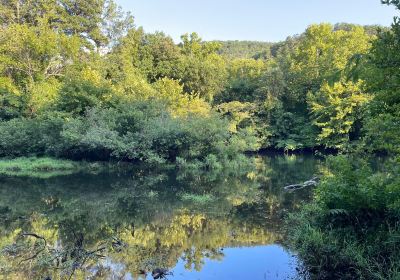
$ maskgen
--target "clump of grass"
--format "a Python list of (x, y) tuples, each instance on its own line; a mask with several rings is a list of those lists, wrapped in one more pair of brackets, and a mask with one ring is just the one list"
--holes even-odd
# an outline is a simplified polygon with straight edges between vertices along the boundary
[(181, 199), (187, 201), (191, 201), (195, 203), (206, 203), (211, 202), (215, 200), (215, 197), (209, 194), (203, 194), (203, 195), (188, 193), (184, 193), (180, 195)]
[(67, 160), (55, 159), (46, 157), (42, 158), (30, 157), (23, 157), (21, 158), (0, 160), (0, 174), (4, 175), (13, 176), (24, 176), (46, 178), (63, 175), (67, 175), (76, 172), (80, 171), (82, 168), (82, 164), (73, 161)]
[[(388, 225), (392, 222), (389, 218), (381, 221), (382, 225), (371, 226), (369, 225), (361, 225), (357, 228), (342, 225), (341, 227), (331, 225), (327, 226), (324, 222), (327, 218), (326, 213), (318, 205), (312, 204), (306, 206), (298, 213), (292, 214), (287, 221), (288, 235), (287, 239), (290, 247), (296, 251), (303, 262), (305, 271), (313, 279), (400, 279), (400, 251), (397, 245), (399, 241), (400, 233), (400, 228), (396, 225)], [(345, 214), (336, 214), (336, 216), (341, 215)]]

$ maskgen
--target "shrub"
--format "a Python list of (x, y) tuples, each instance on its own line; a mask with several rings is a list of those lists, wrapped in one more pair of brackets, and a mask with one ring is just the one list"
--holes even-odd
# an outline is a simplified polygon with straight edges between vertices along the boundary
[(5, 157), (29, 156), (54, 155), (58, 155), (62, 153), (64, 146), (63, 140), (60, 134), (66, 121), (65, 117), (61, 114), (52, 113), (35, 119), (20, 118), (7, 121), (0, 122), (0, 156)]

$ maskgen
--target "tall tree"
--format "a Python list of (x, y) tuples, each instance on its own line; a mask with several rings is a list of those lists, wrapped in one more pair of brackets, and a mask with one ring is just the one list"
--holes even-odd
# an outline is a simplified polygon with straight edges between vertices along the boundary
[(181, 62), (183, 66), (182, 71), (179, 75), (180, 80), (183, 82), (185, 91), (191, 94), (197, 94), (212, 102), (214, 96), (222, 90), (225, 84), (226, 76), (226, 68), (224, 60), (216, 53), (220, 46), (217, 42), (203, 42), (196, 32), (191, 34), (186, 34), (182, 36), (182, 42), (180, 45), (183, 56), (182, 57)]
[(364, 84), (361, 80), (356, 83), (350, 82), (338, 82), (331, 86), (327, 83), (324, 83), (319, 91), (314, 94), (309, 94), (308, 101), (314, 124), (322, 129), (317, 137), (320, 143), (327, 147), (333, 148), (342, 149), (350, 142), (351, 134), (360, 134), (353, 130), (357, 128), (355, 124), (361, 120), (362, 116), (361, 108), (370, 100), (370, 96), (364, 92)]
[(317, 91), (322, 83), (326, 81), (334, 82), (340, 79), (341, 73), (346, 67), (348, 61), (353, 55), (366, 53), (370, 47), (370, 37), (365, 32), (363, 27), (357, 26), (352, 27), (349, 31), (343, 30), (339, 30), (335, 31), (333, 26), (329, 24), (322, 24), (318, 25), (311, 25), (301, 37), (293, 52), (289, 57), (292, 61), (290, 69), (292, 76), (290, 81), (293, 85), (291, 89), (298, 94), (299, 99), (305, 100), (307, 92), (312, 91)]
[(126, 14), (117, 6), (113, 0), (60, 0), (56, 1), (52, 0), (4, 0), (0, 2), (0, 24), (4, 27), (14, 24), (24, 24), (36, 26), (39, 24), (45, 24), (55, 31), (60, 31), (67, 35), (78, 35), (87, 41), (87, 47), (92, 47), (101, 48), (113, 42), (126, 32), (126, 30), (133, 26), (133, 18), (130, 14)]

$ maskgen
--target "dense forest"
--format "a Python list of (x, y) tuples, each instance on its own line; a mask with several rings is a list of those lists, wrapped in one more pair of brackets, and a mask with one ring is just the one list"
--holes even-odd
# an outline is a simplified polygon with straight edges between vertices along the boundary
[[(399, 221), (400, 199), (399, 159), (400, 143), (400, 18), (396, 17), (391, 27), (363, 26), (343, 23), (332, 25), (327, 23), (310, 25), (304, 32), (277, 43), (227, 41), (204, 42), (197, 33), (184, 34), (178, 44), (163, 32), (149, 33), (135, 25), (133, 16), (124, 12), (111, 0), (67, 0), (53, 1), (41, 0), (27, 1), (0, 1), (0, 157), (9, 159), (21, 157), (48, 157), (74, 160), (142, 162), (152, 165), (168, 164), (200, 168), (207, 170), (240, 165), (247, 160), (246, 153), (264, 150), (275, 150), (286, 153), (298, 151), (327, 151), (342, 154), (327, 159), (329, 167), (315, 192), (315, 201), (289, 217), (291, 244), (305, 260), (307, 266), (315, 269), (317, 279), (340, 277), (344, 279), (398, 279), (400, 275)], [(368, 157), (379, 154), (386, 157), (386, 162), (378, 172), (368, 161)], [(400, 0), (383, 0), (382, 3), (400, 8)]]

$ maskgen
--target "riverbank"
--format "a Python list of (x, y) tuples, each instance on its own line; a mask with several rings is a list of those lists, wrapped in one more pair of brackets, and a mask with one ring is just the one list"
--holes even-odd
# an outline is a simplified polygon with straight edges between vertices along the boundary
[(87, 171), (94, 171), (102, 169), (105, 165), (101, 163), (95, 162), (90, 163), (81, 161), (80, 162), (62, 159), (58, 159), (47, 157), (19, 157), (21, 158), (7, 159), (0, 159), (0, 175), (24, 177), (31, 177), (48, 178), (57, 176), (68, 175), (86, 170)]

